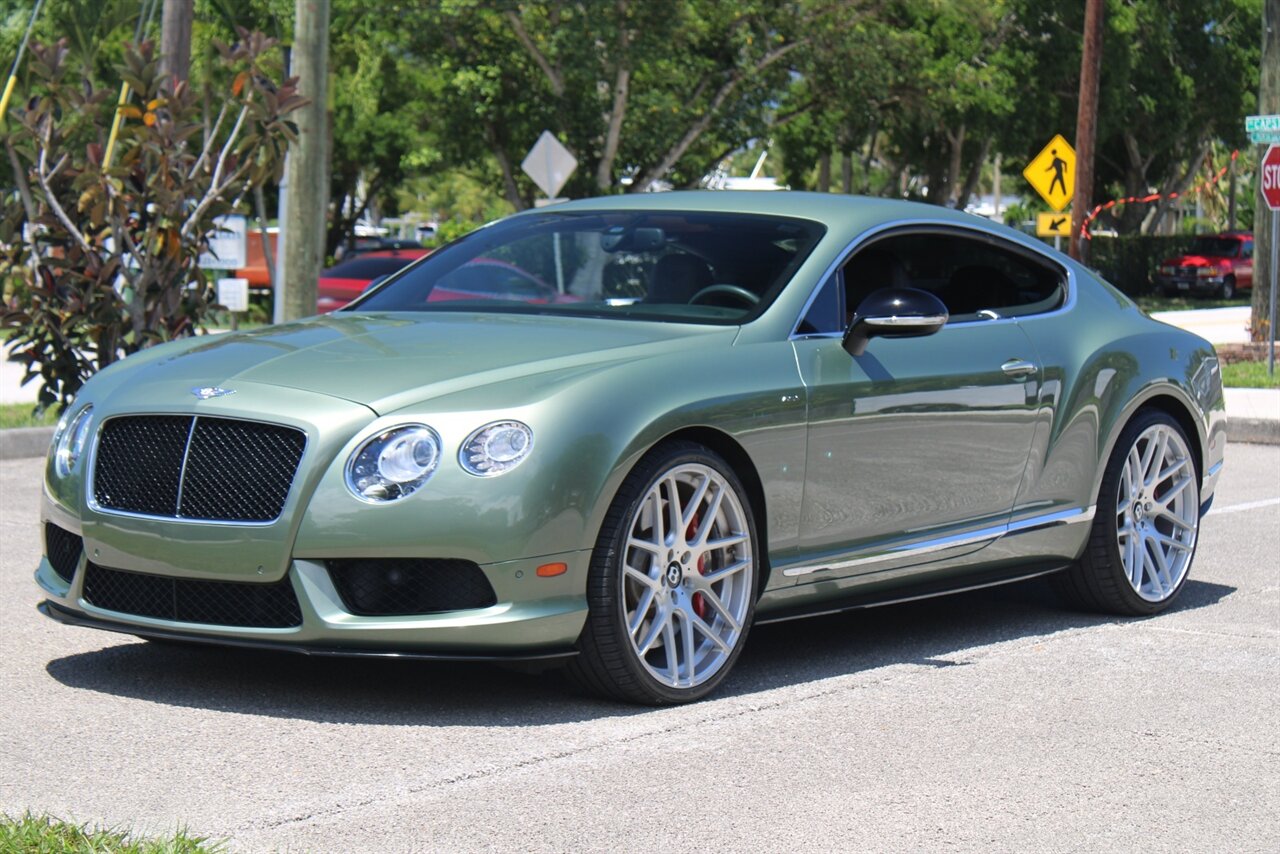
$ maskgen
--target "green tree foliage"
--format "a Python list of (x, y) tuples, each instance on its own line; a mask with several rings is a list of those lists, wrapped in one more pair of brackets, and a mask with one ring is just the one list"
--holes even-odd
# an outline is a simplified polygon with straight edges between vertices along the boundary
[[(1124, 232), (1155, 230), (1169, 209), (1168, 194), (1181, 193), (1211, 170), (1209, 160), (1216, 139), (1234, 146), (1244, 144), (1242, 120), (1256, 102), (1260, 50), (1258, 34), (1262, 0), (1205, 0), (1193, 4), (1179, 0), (1107, 0), (1104, 25), (1094, 199), (1162, 194), (1166, 200), (1156, 204), (1132, 205), (1120, 210), (1117, 226)], [(1015, 162), (1025, 162), (1056, 132), (1071, 137), (1074, 128), (1084, 6), (1043, 0), (1007, 0), (1017, 23), (1013, 56), (1018, 80), (1028, 81), (1002, 136), (1001, 149)], [(1220, 155), (1211, 163), (1213, 168), (1225, 165)]]
[(70, 51), (66, 42), (32, 46), (31, 71), (40, 84), (31, 87), (26, 105), (11, 118), (9, 138), (22, 168), (16, 173), (21, 192), (0, 195), (0, 272), (5, 289), (0, 321), (27, 371), (25, 380), (41, 378), (40, 405), (67, 404), (90, 374), (148, 345), (193, 333), (214, 303), (211, 284), (197, 264), (220, 215), (229, 213), (252, 187), (278, 179), (285, 148), (296, 132), (286, 116), (303, 103), (292, 81), (273, 81), (260, 61), (275, 45), (269, 38), (242, 31), (235, 46), (219, 46), (226, 83), (218, 90), (219, 111), (206, 133), (197, 96), (183, 83), (172, 89), (161, 79), (152, 42), (126, 48), (119, 74), (137, 94), (137, 101), (121, 110), (124, 120), (114, 157), (108, 162), (104, 150), (114, 113), (115, 90), (97, 88), (69, 68)]

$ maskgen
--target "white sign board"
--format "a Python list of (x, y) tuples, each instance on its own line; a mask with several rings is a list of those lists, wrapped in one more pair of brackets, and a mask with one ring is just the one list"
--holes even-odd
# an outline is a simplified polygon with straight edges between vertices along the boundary
[(576, 158), (549, 130), (544, 130), (521, 164), (523, 170), (548, 197), (555, 197), (576, 168), (578, 162)]
[(206, 269), (239, 269), (247, 266), (247, 227), (246, 218), (241, 215), (228, 215), (215, 218), (215, 229), (208, 237), (208, 250), (199, 257), (199, 267)]
[(222, 278), (217, 281), (217, 302), (231, 312), (243, 312), (249, 309), (249, 281), (244, 278)]

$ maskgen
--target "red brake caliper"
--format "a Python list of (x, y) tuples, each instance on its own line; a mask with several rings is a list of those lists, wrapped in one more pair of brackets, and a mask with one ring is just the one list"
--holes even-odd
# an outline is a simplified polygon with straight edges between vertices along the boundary
[[(702, 593), (696, 591), (692, 598), (692, 606), (698, 617), (705, 620), (709, 612), (709, 608)], [(687, 541), (696, 535), (699, 525), (700, 515), (696, 512), (685, 535)], [(696, 565), (700, 574), (706, 575), (705, 554), (699, 557)]]

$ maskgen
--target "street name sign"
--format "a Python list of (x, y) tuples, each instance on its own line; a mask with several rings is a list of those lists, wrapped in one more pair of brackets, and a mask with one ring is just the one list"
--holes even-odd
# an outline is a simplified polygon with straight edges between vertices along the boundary
[(549, 198), (555, 198), (577, 166), (577, 159), (549, 130), (544, 130), (521, 164), (523, 170)]
[(1059, 134), (1055, 136), (1027, 166), (1023, 171), (1023, 175), (1030, 184), (1055, 211), (1061, 211), (1071, 203), (1073, 197), (1076, 156), (1073, 147)]
[(1251, 142), (1257, 144), (1280, 143), (1280, 131), (1257, 131), (1248, 133)]
[(1245, 120), (1245, 132), (1251, 134), (1255, 133), (1280, 132), (1280, 115), (1257, 115), (1253, 116), (1247, 116)]
[(1260, 164), (1261, 178), (1261, 192), (1270, 210), (1275, 211), (1280, 211), (1280, 145), (1272, 144), (1266, 152)]
[(1069, 237), (1071, 233), (1072, 222), (1069, 210), (1060, 213), (1044, 212), (1038, 213), (1036, 235), (1043, 237), (1055, 236), (1060, 237)]

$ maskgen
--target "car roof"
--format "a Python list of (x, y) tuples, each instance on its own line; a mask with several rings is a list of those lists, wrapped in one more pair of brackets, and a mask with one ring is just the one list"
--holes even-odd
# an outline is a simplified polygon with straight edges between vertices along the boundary
[(934, 221), (954, 221), (960, 224), (973, 224), (976, 220), (991, 226), (991, 220), (940, 206), (894, 199), (839, 194), (795, 191), (765, 192), (760, 191), (697, 190), (654, 193), (628, 194), (572, 201), (525, 212), (525, 216), (533, 213), (623, 210), (725, 212), (783, 216), (813, 220), (837, 228), (861, 228), (893, 220), (909, 220), (925, 218)]

